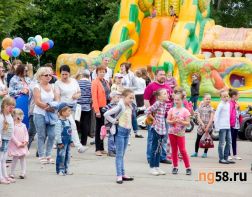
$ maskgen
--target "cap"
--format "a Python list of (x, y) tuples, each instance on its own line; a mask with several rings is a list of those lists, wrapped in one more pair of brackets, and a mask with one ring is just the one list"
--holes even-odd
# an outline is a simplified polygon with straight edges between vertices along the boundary
[(72, 108), (72, 106), (64, 102), (62, 103), (60, 103), (58, 107), (58, 112), (60, 112), (63, 108), (68, 107)]
[(123, 75), (119, 73), (117, 73), (116, 72), (115, 77), (119, 78), (123, 78)]
[(110, 96), (111, 98), (118, 95), (121, 95), (122, 93), (118, 91), (112, 91), (110, 94)]

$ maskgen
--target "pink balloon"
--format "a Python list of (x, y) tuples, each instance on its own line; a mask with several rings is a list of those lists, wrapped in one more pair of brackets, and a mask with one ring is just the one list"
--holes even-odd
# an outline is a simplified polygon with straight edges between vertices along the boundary
[(12, 55), (12, 47), (7, 47), (6, 50), (6, 54), (11, 57)]

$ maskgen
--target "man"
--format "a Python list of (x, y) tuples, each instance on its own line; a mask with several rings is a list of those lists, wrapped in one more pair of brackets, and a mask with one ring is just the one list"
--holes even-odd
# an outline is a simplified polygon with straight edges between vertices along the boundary
[[(104, 79), (111, 84), (112, 83), (112, 79), (113, 75), (112, 69), (109, 68), (108, 65), (110, 61), (110, 58), (106, 57), (105, 56), (102, 60), (102, 65), (106, 67), (107, 70), (105, 75)], [(96, 71), (95, 69), (92, 73), (92, 77), (91, 77), (93, 81), (97, 76), (96, 73)]]
[[(168, 93), (170, 96), (169, 100), (167, 100), (167, 102), (170, 106), (171, 107), (173, 106), (172, 99), (171, 97), (173, 92), (172, 88), (166, 83), (165, 84), (166, 78), (166, 76), (165, 71), (158, 69), (155, 73), (155, 81), (149, 84), (146, 88), (144, 94), (144, 102), (146, 107), (148, 107), (154, 104), (156, 100), (155, 96), (155, 92), (159, 89), (162, 88), (166, 89)], [(167, 126), (167, 133), (164, 138), (162, 145), (162, 151), (160, 161), (162, 163), (171, 164), (171, 160), (167, 160), (167, 150), (168, 124)], [(147, 148), (147, 157), (148, 163), (150, 159), (152, 142), (153, 134), (151, 130), (151, 126), (148, 126)]]

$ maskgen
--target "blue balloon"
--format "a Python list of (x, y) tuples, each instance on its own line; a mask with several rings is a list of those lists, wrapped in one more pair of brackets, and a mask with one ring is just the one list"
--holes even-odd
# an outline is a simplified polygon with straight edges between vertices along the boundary
[(19, 48), (15, 47), (12, 49), (12, 56), (16, 58), (17, 57), (19, 56), (21, 51), (20, 50)]
[(48, 41), (50, 48), (50, 49), (53, 48), (54, 44), (55, 43), (51, 40)]
[(34, 49), (35, 54), (37, 55), (41, 55), (43, 52), (42, 48), (40, 46), (36, 46)]

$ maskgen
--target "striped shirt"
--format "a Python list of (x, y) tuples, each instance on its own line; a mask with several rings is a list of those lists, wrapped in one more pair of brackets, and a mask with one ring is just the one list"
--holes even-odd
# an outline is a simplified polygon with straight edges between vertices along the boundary
[(81, 91), (81, 96), (78, 100), (78, 104), (80, 104), (82, 108), (82, 111), (90, 111), (91, 109), (92, 98), (91, 97), (91, 82), (88, 80), (80, 80), (78, 81)]

